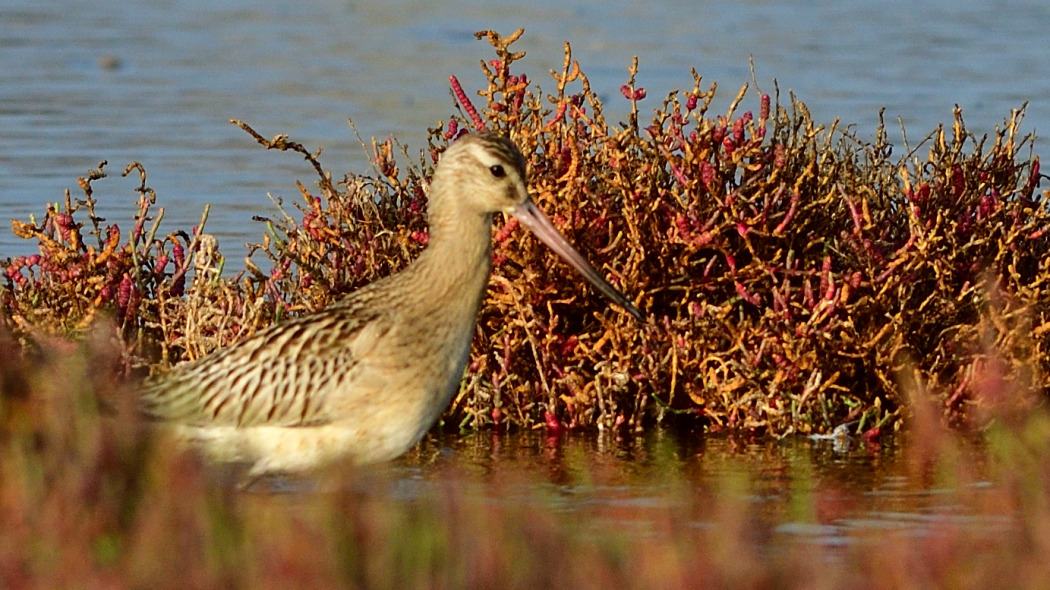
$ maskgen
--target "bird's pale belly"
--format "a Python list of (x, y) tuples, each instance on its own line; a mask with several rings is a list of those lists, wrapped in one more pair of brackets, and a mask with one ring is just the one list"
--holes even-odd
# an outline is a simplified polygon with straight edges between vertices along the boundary
[(251, 463), (250, 477), (275, 473), (297, 473), (340, 461), (364, 464), (386, 461), (404, 454), (424, 436), (431, 424), (429, 407), (400, 407), (399, 411), (376, 408), (363, 419), (348, 419), (321, 425), (296, 427), (278, 426), (205, 426), (174, 425), (170, 426), (176, 437), (201, 451), (209, 460), (227, 463)]

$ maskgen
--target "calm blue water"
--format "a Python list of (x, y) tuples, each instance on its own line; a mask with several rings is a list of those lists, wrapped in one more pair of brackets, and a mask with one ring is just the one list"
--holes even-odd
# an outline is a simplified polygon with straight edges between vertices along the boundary
[[(771, 93), (774, 79), (806, 102), (817, 121), (853, 123), (861, 136), (870, 138), (883, 105), (889, 121), (901, 116), (914, 140), (951, 118), (953, 104), (962, 105), (971, 130), (986, 133), (1027, 100), (1026, 130), (1050, 133), (1050, 43), (1045, 42), (1050, 4), (1042, 0), (1002, 0), (969, 5), (948, 1), (719, 0), (710, 2), (552, 1), (509, 2), (337, 1), (288, 2), (266, 7), (244, 0), (221, 3), (174, 0), (125, 3), (110, 1), (5, 0), (0, 13), (0, 258), (35, 251), (34, 245), (15, 239), (8, 230), (9, 218), (25, 219), (76, 186), (76, 178), (105, 158), (115, 174), (133, 159), (143, 163), (167, 213), (167, 231), (195, 225), (204, 203), (213, 203), (209, 230), (219, 236), (226, 255), (239, 260), (244, 242), (256, 241), (262, 229), (249, 218), (271, 211), (266, 194), (294, 196), (297, 177), (312, 182), (312, 171), (295, 155), (266, 152), (226, 120), (240, 117), (268, 137), (283, 132), (311, 147), (324, 146), (323, 162), (339, 177), (346, 171), (368, 172), (367, 159), (346, 122), (351, 117), (364, 136), (396, 136), (416, 153), (427, 128), (453, 111), (446, 80), (455, 73), (469, 89), (483, 85), (478, 61), (493, 56), (487, 43), (474, 41), (472, 31), (489, 28), (508, 33), (523, 25), (527, 33), (517, 46), (530, 54), (521, 68), (548, 89), (548, 70), (561, 67), (563, 42), (571, 41), (577, 58), (609, 105), (608, 116), (617, 121), (625, 106), (618, 92), (633, 54), (641, 58), (640, 84), (648, 89), (652, 109), (670, 89), (691, 87), (690, 66), (721, 87), (723, 106), (750, 77), (748, 59), (752, 55), (761, 89)], [(130, 219), (137, 180), (112, 178), (95, 185), (111, 222)]]

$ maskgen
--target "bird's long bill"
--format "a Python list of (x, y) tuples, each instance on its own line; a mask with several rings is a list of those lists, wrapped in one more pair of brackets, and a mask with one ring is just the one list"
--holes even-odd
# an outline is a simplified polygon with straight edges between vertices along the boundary
[(620, 292), (612, 285), (556, 230), (549, 220), (530, 199), (514, 208), (511, 213), (519, 222), (530, 230), (555, 252), (573, 266), (603, 294), (610, 300), (626, 310), (639, 319), (643, 317), (640, 311)]

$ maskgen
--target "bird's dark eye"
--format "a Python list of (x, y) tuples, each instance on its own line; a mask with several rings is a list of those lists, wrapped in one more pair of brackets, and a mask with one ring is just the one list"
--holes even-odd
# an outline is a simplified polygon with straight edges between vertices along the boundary
[(503, 178), (506, 174), (505, 170), (503, 166), (496, 164), (498, 165), (493, 165), (489, 167), (490, 172), (493, 176), (497, 178)]

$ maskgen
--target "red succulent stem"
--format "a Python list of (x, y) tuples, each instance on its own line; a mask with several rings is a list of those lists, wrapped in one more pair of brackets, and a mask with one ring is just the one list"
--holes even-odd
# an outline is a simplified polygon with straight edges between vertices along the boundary
[(483, 119), (481, 118), (476, 109), (466, 94), (456, 76), (452, 75), (450, 81), (455, 96), (473, 122), (477, 131), (482, 131), (486, 129), (486, 125)]

